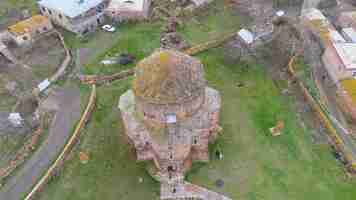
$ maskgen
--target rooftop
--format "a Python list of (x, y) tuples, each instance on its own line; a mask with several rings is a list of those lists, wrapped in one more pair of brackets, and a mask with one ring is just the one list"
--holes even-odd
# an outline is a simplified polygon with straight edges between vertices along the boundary
[(356, 43), (333, 43), (334, 46), (341, 60), (347, 69), (356, 69)]
[(146, 58), (137, 65), (136, 73), (136, 77), (133, 83), (133, 88), (134, 94), (151, 103), (162, 104), (172, 104), (184, 102), (193, 98), (201, 94), (205, 87), (205, 83), (203, 66), (199, 60), (180, 52), (171, 50), (158, 50), (150, 56)]
[(51, 9), (56, 10), (63, 13), (65, 15), (72, 18), (76, 17), (97, 6), (104, 1), (102, 0), (39, 0), (38, 4), (44, 7)]
[(29, 32), (35, 27), (44, 23), (48, 23), (49, 21), (49, 19), (48, 18), (41, 15), (36, 15), (32, 17), (23, 21), (18, 22), (18, 23), (8, 27), (8, 30), (13, 33), (19, 34), (23, 34)]

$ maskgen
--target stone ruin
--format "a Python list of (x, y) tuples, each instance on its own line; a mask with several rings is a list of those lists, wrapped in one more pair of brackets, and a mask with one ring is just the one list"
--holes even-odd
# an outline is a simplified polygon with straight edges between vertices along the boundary
[(152, 162), (154, 167), (150, 168), (149, 173), (161, 183), (161, 200), (186, 199), (217, 200), (230, 200), (227, 197), (184, 181), (184, 174), (190, 170), (194, 161), (209, 162), (209, 156), (208, 145), (216, 140), (221, 129), (219, 125), (219, 116), (221, 104), (221, 100), (219, 92), (207, 86), (202, 63), (197, 59), (175, 50), (166, 50), (160, 49), (139, 63), (136, 69), (136, 74), (132, 88), (120, 97), (119, 106), (129, 144), (135, 149), (138, 161), (147, 161)]

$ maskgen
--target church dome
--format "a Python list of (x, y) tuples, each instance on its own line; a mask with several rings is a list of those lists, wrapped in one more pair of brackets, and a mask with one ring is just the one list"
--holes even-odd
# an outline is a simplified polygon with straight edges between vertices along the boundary
[(185, 102), (190, 101), (203, 94), (206, 84), (204, 77), (204, 71), (202, 63), (198, 59), (177, 51), (171, 50), (160, 50), (155, 52), (150, 56), (138, 63), (136, 70), (136, 76), (133, 82), (133, 90), (136, 97), (138, 97), (147, 102), (157, 104), (179, 104)]

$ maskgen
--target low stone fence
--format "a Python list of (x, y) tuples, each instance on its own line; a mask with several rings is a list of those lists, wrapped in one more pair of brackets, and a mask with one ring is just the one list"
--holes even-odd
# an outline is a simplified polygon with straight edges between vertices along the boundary
[(28, 157), (35, 148), (37, 144), (39, 139), (43, 132), (44, 132), (42, 128), (38, 128), (29, 140), (25, 142), (24, 146), (17, 152), (15, 158), (10, 161), (9, 165), (5, 167), (0, 169), (0, 188), (1, 186), (1, 182), (2, 182), (8, 177), (22, 164), (23, 164)]
[(72, 136), (66, 145), (61, 153), (56, 160), (48, 170), (45, 174), (37, 183), (25, 198), (25, 200), (32, 200), (35, 196), (37, 194), (42, 190), (49, 181), (51, 177), (55, 176), (58, 172), (63, 166), (66, 159), (70, 153), (80, 137), (81, 130), (82, 130), (87, 122), (90, 118), (92, 113), (95, 108), (96, 100), (97, 96), (96, 95), (96, 86), (92, 84), (92, 89), (89, 101), (85, 110), (79, 122), (76, 127)]
[(297, 77), (295, 72), (294, 69), (294, 63), (298, 55), (294, 55), (296, 56), (293, 56), (288, 65), (288, 69), (290, 73), (298, 82), (299, 86), (301, 89), (303, 93), (305, 98), (313, 110), (324, 125), (327, 130), (328, 133), (333, 145), (334, 149), (342, 155), (344, 160), (345, 160), (347, 169), (352, 173), (356, 173), (356, 161), (353, 154), (352, 150), (349, 149), (342, 139), (339, 134), (340, 134), (333, 124), (333, 122), (331, 121), (329, 116), (325, 112), (321, 106), (321, 105), (310, 93), (301, 80)]
[(67, 47), (64, 40), (63, 36), (57, 31), (54, 32), (58, 35), (58, 36), (61, 42), (64, 49), (65, 49), (66, 55), (65, 59), (63, 61), (54, 75), (53, 75), (48, 79), (52, 82), (54, 82), (58, 80), (61, 76), (65, 74), (65, 71), (67, 67), (71, 62), (72, 58), (70, 51)]
[(79, 77), (80, 81), (84, 84), (100, 84), (110, 82), (117, 80), (121, 80), (130, 77), (128, 76), (132, 76), (135, 74), (135, 70), (134, 69), (130, 69), (125, 71), (124, 71), (111, 75), (103, 76), (91, 75), (81, 76)]
[(227, 34), (223, 35), (222, 35), (211, 40), (207, 42), (196, 45), (184, 51), (184, 53), (188, 54), (189, 55), (195, 55), (201, 52), (208, 50), (208, 49), (218, 47), (237, 36), (236, 32), (235, 32)]

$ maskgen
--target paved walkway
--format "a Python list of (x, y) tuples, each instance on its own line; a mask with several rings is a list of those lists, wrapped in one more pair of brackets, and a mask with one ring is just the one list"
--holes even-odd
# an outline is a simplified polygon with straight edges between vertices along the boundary
[(36, 182), (45, 172), (61, 151), (69, 138), (73, 127), (80, 117), (81, 112), (80, 103), (80, 92), (78, 88), (67, 88), (65, 89), (60, 89), (54, 94), (59, 103), (59, 109), (57, 112), (53, 121), (47, 138), (36, 152), (14, 176), (10, 178), (6, 185), (0, 190), (0, 200), (19, 200), (27, 192), (31, 189)]

